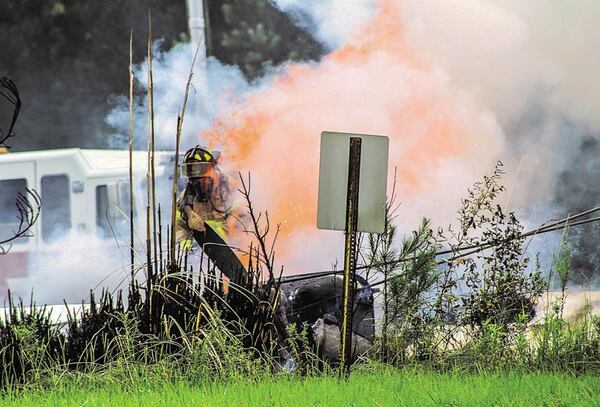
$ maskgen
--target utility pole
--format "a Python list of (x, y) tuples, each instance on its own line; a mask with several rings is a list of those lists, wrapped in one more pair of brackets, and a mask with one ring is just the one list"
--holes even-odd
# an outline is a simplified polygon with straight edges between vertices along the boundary
[(192, 116), (200, 116), (204, 114), (203, 104), (207, 102), (208, 98), (207, 67), (207, 58), (210, 51), (210, 36), (208, 27), (209, 25), (208, 0), (186, 0), (188, 17), (188, 27), (190, 36), (194, 66), (192, 67), (194, 79), (194, 88), (196, 91), (196, 95), (192, 101), (190, 108)]
[(201, 64), (204, 65), (209, 49), (209, 35), (207, 35), (209, 31), (208, 26), (209, 26), (207, 0), (186, 0), (188, 19), (188, 25), (191, 42), (194, 48), (198, 47), (198, 59)]

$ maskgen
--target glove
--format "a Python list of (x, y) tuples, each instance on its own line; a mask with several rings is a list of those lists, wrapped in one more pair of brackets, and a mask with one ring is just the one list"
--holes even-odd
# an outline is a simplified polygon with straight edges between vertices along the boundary
[(185, 239), (179, 242), (179, 249), (183, 251), (190, 252), (192, 251), (194, 243), (194, 240), (189, 238), (187, 239)]
[(192, 207), (187, 205), (183, 207), (182, 216), (186, 222), (189, 228), (201, 232), (205, 231), (204, 221), (204, 217), (202, 217), (193, 211)]

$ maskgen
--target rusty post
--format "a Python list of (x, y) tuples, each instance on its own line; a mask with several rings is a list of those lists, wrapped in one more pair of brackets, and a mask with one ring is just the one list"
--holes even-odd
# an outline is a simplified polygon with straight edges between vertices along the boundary
[(356, 239), (358, 219), (359, 188), (360, 172), (361, 148), (362, 139), (359, 137), (350, 137), (348, 180), (346, 210), (345, 243), (343, 293), (343, 317), (341, 335), (341, 343), (340, 360), (341, 372), (344, 376), (348, 377), (350, 373), (350, 368), (352, 361), (352, 336), (353, 330), (352, 325), (353, 315), (354, 289), (356, 269), (357, 254)]

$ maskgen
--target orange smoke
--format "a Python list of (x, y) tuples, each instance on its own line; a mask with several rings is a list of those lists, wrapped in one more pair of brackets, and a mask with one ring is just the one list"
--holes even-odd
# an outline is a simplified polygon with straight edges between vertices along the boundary
[[(397, 167), (397, 192), (407, 207), (400, 220), (424, 216), (435, 216), (442, 202), (458, 197), (475, 176), (479, 176), (492, 164), (502, 144), (502, 134), (491, 116), (478, 106), (462, 90), (453, 88), (449, 78), (430, 56), (412, 48), (405, 37), (400, 10), (396, 0), (379, 0), (377, 13), (368, 24), (360, 28), (344, 46), (324, 57), (319, 63), (288, 64), (267, 88), (256, 91), (235, 109), (221, 113), (214, 125), (203, 136), (215, 147), (223, 150), (230, 170), (251, 171), (253, 183), (252, 198), (257, 208), (269, 210), (271, 221), (283, 224), (279, 248), (287, 253), (303, 249), (291, 247), (294, 233), (307, 233), (319, 239), (316, 221), (320, 134), (323, 130), (385, 135), (390, 138), (390, 167)], [(456, 205), (443, 202), (454, 213)], [(419, 208), (421, 213), (411, 213), (411, 208)], [(460, 192), (455, 194), (453, 183)]]

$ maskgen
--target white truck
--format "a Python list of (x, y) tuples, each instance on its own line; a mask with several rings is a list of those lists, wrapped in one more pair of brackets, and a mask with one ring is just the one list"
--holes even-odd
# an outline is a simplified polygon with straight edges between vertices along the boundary
[[(43, 249), (45, 244), (68, 233), (72, 228), (109, 239), (112, 235), (111, 228), (117, 223), (125, 224), (123, 215), (112, 220), (110, 215), (120, 211), (124, 214), (129, 214), (129, 152), (125, 150), (98, 150), (74, 148), (0, 154), (0, 241), (11, 236), (18, 225), (18, 212), (15, 204), (18, 193), (30, 189), (37, 191), (43, 201), (40, 217), (31, 230), (31, 236), (15, 240), (8, 254), (0, 255), (0, 292), (5, 293), (7, 288), (7, 279), (27, 277), (28, 252)], [(134, 213), (145, 213), (145, 192), (147, 157), (146, 151), (135, 151), (133, 157), (135, 191), (139, 191), (136, 198)], [(173, 171), (166, 165), (174, 154), (166, 152), (156, 152), (155, 173), (164, 180), (167, 172)]]

